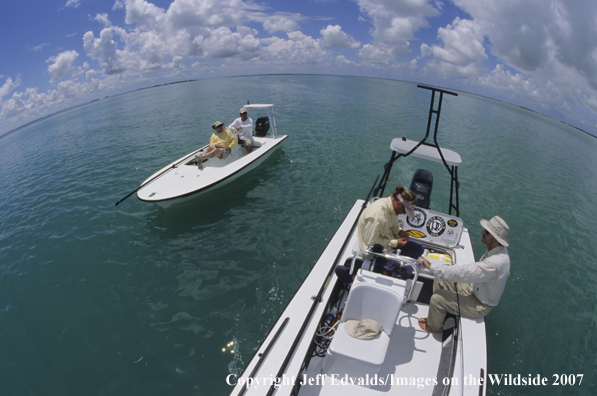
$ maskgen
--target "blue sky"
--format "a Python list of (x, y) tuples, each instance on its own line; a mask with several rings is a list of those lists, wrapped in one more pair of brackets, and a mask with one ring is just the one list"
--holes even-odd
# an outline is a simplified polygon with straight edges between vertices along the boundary
[(529, 108), (597, 135), (597, 3), (593, 0), (312, 0), (109, 0), (20, 0), (3, 4), (0, 19), (0, 135), (48, 114), (98, 98), (152, 85), (188, 79), (201, 79), (246, 74), (286, 73), (318, 73), (369, 76), (426, 83), (479, 94)]

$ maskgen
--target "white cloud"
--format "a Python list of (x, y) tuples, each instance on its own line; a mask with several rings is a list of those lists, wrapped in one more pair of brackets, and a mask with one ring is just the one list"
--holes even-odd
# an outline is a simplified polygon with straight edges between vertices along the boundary
[(270, 34), (278, 31), (285, 32), (290, 32), (295, 31), (299, 29), (298, 21), (301, 17), (297, 15), (290, 15), (279, 14), (266, 17), (263, 22), (263, 28)]
[(389, 46), (368, 44), (365, 44), (358, 52), (359, 57), (364, 60), (371, 63), (381, 65), (389, 65), (394, 62), (395, 57), (392, 50)]
[(69, 73), (74, 62), (79, 55), (77, 51), (71, 50), (67, 50), (54, 57), (49, 58), (46, 62), (50, 64), (47, 69), (51, 76), (50, 81), (52, 83), (60, 80)]
[(438, 36), (443, 42), (443, 47), (437, 45), (429, 46), (426, 44), (421, 44), (421, 57), (433, 56), (434, 61), (428, 63), (426, 68), (445, 74), (453, 74), (461, 76), (479, 76), (482, 72), (482, 63), (488, 58), (483, 44), (484, 38), (477, 27), (474, 21), (467, 20), (463, 20), (456, 18), (452, 24), (438, 30)]
[[(320, 36), (316, 38), (299, 29), (302, 23), (313, 29), (313, 23), (326, 18), (276, 11), (263, 0), (173, 0), (165, 9), (148, 0), (115, 0), (111, 11), (89, 18), (100, 24), (83, 36), (84, 55), (72, 50), (63, 52), (47, 60), (51, 83), (59, 83), (43, 94), (39, 88), (25, 88), (23, 92), (14, 92), (22, 80), (7, 78), (0, 88), (0, 121), (11, 114), (17, 119), (26, 112), (34, 113), (37, 105), (42, 112), (65, 103), (79, 95), (85, 96), (103, 89), (120, 88), (156, 76), (198, 76), (272, 72), (336, 72), (345, 67), (358, 74), (425, 81), (463, 88), (476, 93), (535, 104), (532, 108), (580, 114), (594, 126), (597, 105), (597, 2), (590, 0), (563, 1), (525, 0), (453, 0), (453, 4), (463, 10), (467, 16), (448, 21), (441, 17), (443, 3), (436, 0), (353, 0), (360, 8), (360, 17), (353, 22), (369, 29), (369, 34), (350, 36), (335, 22), (318, 27)], [(75, 8), (86, 3), (81, 0), (67, 0), (67, 7)], [(125, 20), (123, 27), (114, 25), (121, 17)], [(38, 51), (50, 44), (43, 44), (29, 50)], [(422, 56), (412, 57), (415, 49), (420, 49)], [(435, 32), (427, 29), (434, 24)], [(349, 26), (343, 18), (342, 26)]]
[(67, 7), (78, 8), (80, 5), (80, 0), (68, 0), (65, 5), (65, 7)]
[(334, 47), (359, 48), (361, 44), (353, 37), (342, 31), (341, 26), (337, 25), (329, 25), (320, 31), (325, 46)]
[(36, 52), (40, 51), (44, 48), (51, 45), (48, 43), (42, 43), (42, 44), (35, 46), (29, 49), (31, 51)]
[(4, 84), (0, 87), (0, 98), (1, 98), (7, 95), (11, 92), (17, 87), (21, 84), (21, 80), (20, 76), (18, 77), (17, 77), (16, 81), (13, 81), (12, 78), (8, 77)]
[(263, 41), (270, 44), (262, 50), (270, 60), (277, 61), (282, 61), (285, 63), (294, 65), (313, 64), (320, 64), (329, 61), (329, 54), (323, 49), (320, 41), (304, 34), (298, 31), (287, 33), (288, 40), (275, 37)]
[(234, 33), (229, 29), (225, 27), (221, 27), (211, 31), (208, 37), (204, 37), (200, 40), (194, 40), (194, 43), (201, 47), (205, 56), (211, 58), (229, 58), (238, 56), (242, 59), (249, 59), (257, 56), (261, 46), (260, 41), (254, 37), (248, 29)]
[[(89, 57), (98, 61), (100, 65), (108, 75), (121, 73), (126, 69), (121, 61), (117, 47), (117, 43), (114, 41), (113, 36), (115, 29), (111, 28), (104, 28), (100, 33), (100, 37), (96, 38), (95, 37), (92, 31), (86, 32), (83, 38), (84, 49)], [(115, 31), (120, 34), (126, 34), (119, 30)]]
[(439, 15), (439, 11), (430, 4), (428, 0), (393, 1), (389, 0), (356, 0), (362, 13), (373, 20), (373, 28), (371, 32), (374, 40), (372, 44), (373, 48), (365, 50), (363, 54), (368, 55), (374, 49), (378, 57), (383, 53), (387, 53), (388, 58), (382, 61), (387, 62), (394, 57), (410, 55), (411, 51), (409, 41), (415, 38), (415, 32), (424, 27), (430, 26), (427, 18)]

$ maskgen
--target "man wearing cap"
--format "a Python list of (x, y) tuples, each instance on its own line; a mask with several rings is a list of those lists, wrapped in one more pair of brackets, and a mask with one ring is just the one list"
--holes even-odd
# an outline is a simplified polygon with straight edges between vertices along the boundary
[(221, 159), (225, 159), (231, 152), (231, 149), (235, 147), (238, 143), (236, 135), (231, 131), (227, 129), (224, 129), (222, 121), (216, 121), (211, 128), (217, 130), (212, 135), (210, 139), (210, 146), (205, 149), (202, 155), (196, 155), (195, 158), (198, 166), (201, 170), (203, 161), (216, 156)]
[(426, 259), (422, 257), (418, 259), (424, 267), (428, 269), (434, 277), (433, 292), (430, 303), (428, 318), (419, 319), (419, 326), (424, 330), (434, 333), (442, 332), (444, 320), (447, 313), (473, 318), (484, 317), (497, 305), (503, 293), (510, 271), (510, 258), (506, 247), (509, 245), (506, 239), (509, 228), (505, 221), (498, 216), (494, 216), (490, 221), (484, 219), (479, 222), (484, 227), (482, 241), (488, 249), (479, 262), (463, 265), (452, 265), (432, 264)]
[[(404, 214), (409, 217), (414, 217), (414, 208), (417, 202), (416, 193), (398, 184), (391, 197), (378, 199), (365, 209), (358, 220), (358, 237), (360, 250), (365, 250), (376, 244), (380, 244), (389, 254), (400, 248), (400, 255), (418, 259), (424, 252), (423, 246), (419, 243), (408, 239), (410, 235), (399, 226), (397, 215)], [(384, 273), (391, 274), (399, 265), (398, 261), (377, 257), (376, 264), (382, 266)], [(352, 274), (349, 274), (349, 268), (343, 265), (338, 265), (335, 270), (336, 275), (346, 284), (353, 283)], [(372, 259), (371, 255), (364, 255), (363, 258), (367, 260)]]
[(235, 119), (228, 127), (228, 129), (235, 130), (238, 134), (239, 144), (247, 149), (247, 153), (251, 153), (252, 149), (252, 142), (253, 144), (252, 136), (253, 122), (251, 118), (248, 118), (248, 111), (244, 108), (240, 108), (239, 113), (240, 117)]

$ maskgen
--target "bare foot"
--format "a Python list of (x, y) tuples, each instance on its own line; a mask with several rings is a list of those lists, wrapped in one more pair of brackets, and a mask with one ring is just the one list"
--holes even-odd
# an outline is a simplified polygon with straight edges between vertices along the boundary
[(422, 318), (418, 320), (419, 326), (422, 330), (427, 331), (433, 333), (442, 333), (444, 329), (440, 328), (436, 328), (427, 326), (427, 318)]

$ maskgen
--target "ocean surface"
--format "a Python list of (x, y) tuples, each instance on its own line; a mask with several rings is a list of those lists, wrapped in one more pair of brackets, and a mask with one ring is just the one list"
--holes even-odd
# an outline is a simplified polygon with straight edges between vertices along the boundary
[[(309, 271), (356, 199), (364, 199), (390, 156), (390, 140), (403, 135), (418, 140), (425, 134), (431, 92), (409, 83), (367, 78), (300, 75), (278, 75), (213, 79), (160, 86), (102, 99), (35, 122), (0, 138), (0, 395), (143, 395), (225, 395), (231, 390), (224, 380), (229, 373), (240, 373)], [(484, 253), (479, 219), (500, 215), (510, 226), (511, 275), (499, 306), (487, 317), (488, 373), (548, 377), (548, 386), (489, 385), (489, 395), (597, 395), (597, 250), (595, 239), (597, 224), (597, 139), (538, 114), (500, 102), (462, 93), (457, 97), (445, 96), (438, 143), (461, 154), (461, 216), (471, 231), (477, 260)], [(231, 123), (245, 103), (275, 103), (279, 133), (289, 135), (282, 148), (245, 178), (190, 201), (165, 209), (130, 197), (117, 207), (113, 205), (158, 169), (209, 141), (214, 120)], [(431, 209), (447, 211), (448, 182), (444, 168), (410, 159), (394, 169), (391, 185), (409, 183), (418, 166), (431, 170), (436, 176)], [(550, 385), (563, 374), (575, 377), (575, 385)]]

